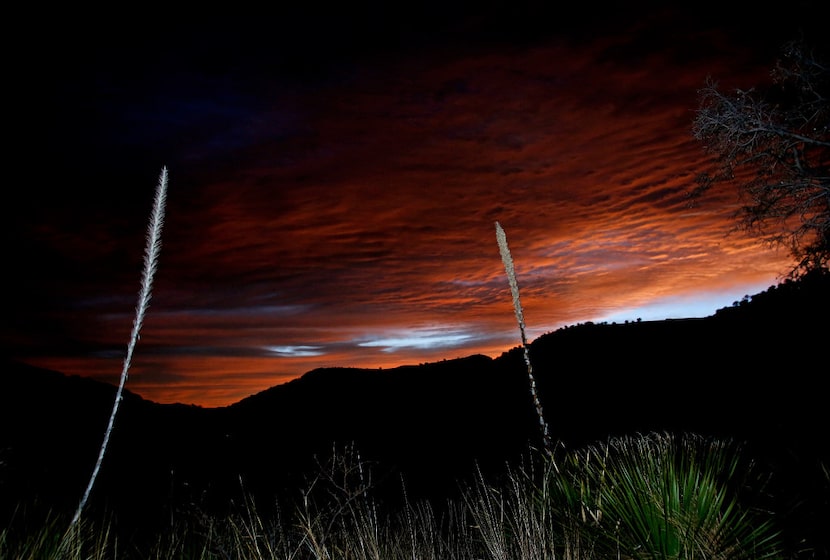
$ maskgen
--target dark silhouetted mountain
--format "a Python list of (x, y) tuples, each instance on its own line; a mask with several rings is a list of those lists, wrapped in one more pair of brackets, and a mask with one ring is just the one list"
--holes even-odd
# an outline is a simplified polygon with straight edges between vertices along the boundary
[[(192, 505), (219, 514), (239, 501), (243, 491), (265, 504), (300, 498), (299, 491), (333, 451), (353, 445), (372, 472), (374, 492), (392, 506), (401, 497), (404, 484), (409, 500), (452, 498), (477, 470), (495, 477), (509, 463), (525, 460), (533, 447), (539, 447), (539, 424), (531, 401), (522, 349), (517, 346), (495, 359), (481, 356), (389, 369), (325, 368), (249, 397), (229, 407), (212, 409), (152, 403), (126, 391), (90, 505), (90, 512), (112, 511), (124, 526), (151, 529)], [(830, 428), (827, 421), (828, 327), (830, 276), (824, 275), (778, 285), (705, 318), (610, 324), (583, 323), (546, 334), (533, 341), (529, 351), (551, 436), (568, 449), (622, 435), (655, 431), (691, 432), (743, 441), (759, 462), (776, 472), (784, 501), (804, 495), (815, 481), (801, 472), (821, 461), (830, 464)], [(62, 510), (76, 507), (94, 465), (111, 410), (116, 387), (8, 361), (0, 366), (0, 513), (8, 517), (18, 503), (37, 503)]]

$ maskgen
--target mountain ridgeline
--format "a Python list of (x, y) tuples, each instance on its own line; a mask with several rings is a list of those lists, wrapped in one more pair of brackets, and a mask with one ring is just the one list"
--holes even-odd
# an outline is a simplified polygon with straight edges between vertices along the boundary
[[(248, 494), (263, 506), (299, 500), (301, 491), (330, 456), (353, 448), (371, 472), (373, 491), (389, 505), (402, 498), (448, 500), (478, 471), (493, 477), (524, 460), (541, 443), (539, 421), (531, 401), (522, 349), (518, 346), (493, 359), (482, 355), (391, 369), (324, 368), (249, 397), (231, 406), (213, 409), (153, 403), (126, 391), (89, 507), (93, 511), (110, 511), (124, 524), (154, 530), (179, 512), (196, 508), (219, 514)], [(830, 310), (830, 275), (822, 274), (783, 283), (705, 318), (607, 324), (580, 324), (543, 335), (531, 343), (530, 353), (542, 405), (552, 438), (567, 450), (616, 436), (656, 431), (689, 432), (744, 442), (746, 451), (774, 474), (783, 510), (821, 481), (814, 474), (816, 463), (830, 464), (830, 425), (827, 421), (828, 317)], [(4, 520), (21, 504), (38, 504), (63, 511), (76, 507), (96, 460), (116, 390), (114, 386), (7, 361), (0, 366), (0, 510)]]

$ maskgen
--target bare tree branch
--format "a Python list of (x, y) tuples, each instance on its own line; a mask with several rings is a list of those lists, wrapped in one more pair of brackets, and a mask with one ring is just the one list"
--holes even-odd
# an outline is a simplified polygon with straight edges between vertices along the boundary
[(830, 260), (830, 102), (830, 69), (802, 40), (785, 44), (772, 74), (773, 84), (726, 94), (710, 78), (699, 92), (699, 106), (692, 128), (693, 134), (715, 158), (713, 168), (698, 177), (698, 187), (691, 196), (697, 196), (718, 184), (737, 184), (742, 197), (742, 206), (736, 213), (739, 228), (758, 235), (771, 244), (786, 246), (797, 262), (791, 273), (805, 272), (815, 268), (826, 268)]

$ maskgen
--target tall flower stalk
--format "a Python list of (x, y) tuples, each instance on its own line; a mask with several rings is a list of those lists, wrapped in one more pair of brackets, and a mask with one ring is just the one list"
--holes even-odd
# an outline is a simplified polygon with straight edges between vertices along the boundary
[(69, 533), (77, 525), (95, 482), (104, 458), (122, 396), (135, 347), (139, 338), (139, 334), (151, 297), (153, 278), (157, 268), (158, 258), (161, 247), (161, 236), (163, 225), (168, 179), (167, 167), (163, 167), (158, 181), (151, 217), (146, 236), (146, 244), (144, 256), (144, 266), (136, 312), (118, 387), (112, 410), (98, 457), (86, 489), (70, 524)]
[(542, 406), (538, 396), (535, 379), (529, 353), (529, 346), (526, 334), (525, 324), (518, 286), (512, 257), (509, 249), (505, 232), (498, 221), (495, 224), (497, 241), (510, 286), (515, 313), (520, 332), (524, 359), (526, 365), (532, 399), (539, 421), (545, 451), (550, 455), (553, 449), (547, 423), (545, 419)]

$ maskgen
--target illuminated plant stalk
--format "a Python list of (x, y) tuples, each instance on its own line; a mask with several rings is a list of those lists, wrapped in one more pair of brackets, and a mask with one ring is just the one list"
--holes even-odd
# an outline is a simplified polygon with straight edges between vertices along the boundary
[(167, 168), (163, 167), (158, 181), (150, 222), (148, 226), (141, 286), (131, 335), (128, 345), (120, 380), (109, 421), (100, 450), (98, 458), (86, 489), (70, 524), (70, 532), (79, 521), (98, 474), (106, 451), (119, 405), (122, 399), (123, 389), (126, 383), (134, 349), (139, 338), (139, 333), (151, 296), (153, 277), (157, 268), (158, 257), (161, 247), (161, 238), (164, 216), (168, 178)]
[(552, 446), (547, 423), (544, 418), (543, 409), (537, 392), (535, 379), (529, 353), (529, 346), (527, 340), (524, 317), (512, 257), (509, 249), (505, 232), (497, 220), (495, 224), (497, 241), (510, 286), (515, 313), (520, 332), (524, 359), (526, 365), (530, 387), (531, 395), (539, 421), (545, 451), (550, 455), (552, 454)]

